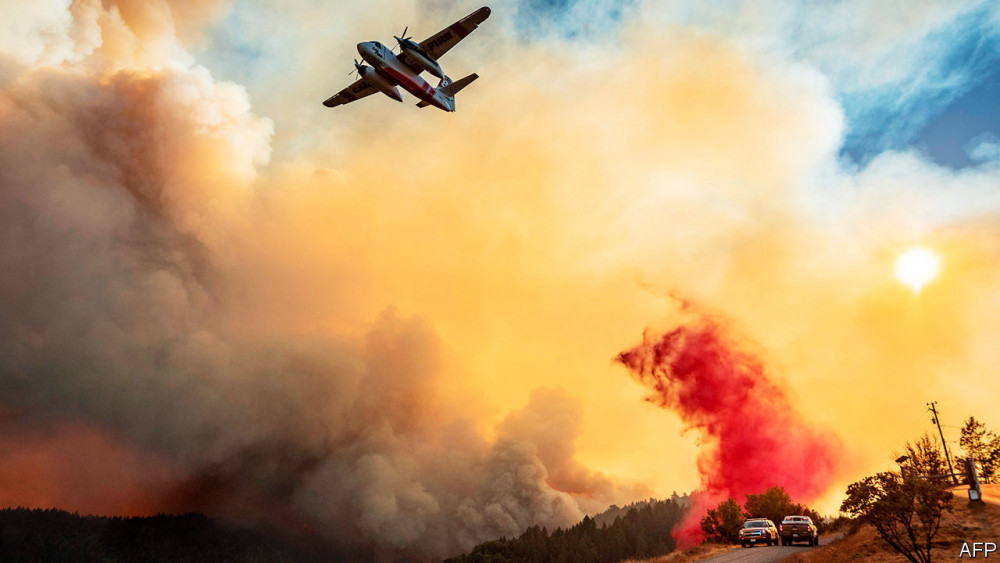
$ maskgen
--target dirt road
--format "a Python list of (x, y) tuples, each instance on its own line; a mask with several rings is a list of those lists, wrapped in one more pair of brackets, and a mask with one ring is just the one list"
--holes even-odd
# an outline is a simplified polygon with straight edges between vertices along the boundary
[[(772, 547), (762, 546), (747, 548), (736, 547), (729, 553), (703, 560), (704, 563), (769, 563), (778, 562), (795, 554), (812, 548), (804, 544), (797, 544), (790, 546), (776, 546)], [(820, 544), (824, 545), (840, 537), (843, 534), (835, 534), (820, 537)]]
[[(1000, 506), (1000, 485), (994, 484), (982, 486), (983, 494), (983, 500)], [(963, 493), (967, 494), (964, 490)]]

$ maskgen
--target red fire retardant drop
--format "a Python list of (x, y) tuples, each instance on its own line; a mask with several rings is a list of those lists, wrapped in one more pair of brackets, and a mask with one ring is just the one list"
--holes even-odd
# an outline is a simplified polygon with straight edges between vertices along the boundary
[(703, 489), (694, 495), (692, 512), (673, 534), (681, 548), (701, 542), (700, 520), (708, 510), (730, 495), (742, 503), (747, 494), (757, 494), (777, 485), (783, 487), (795, 502), (811, 502), (827, 491), (835, 476), (842, 450), (839, 440), (830, 432), (816, 427), (794, 408), (784, 390), (768, 376), (761, 361), (752, 354), (739, 349), (715, 323), (705, 320), (694, 326), (682, 326), (661, 336), (645, 333), (642, 344), (619, 355), (617, 360), (628, 367), (634, 378), (653, 391), (645, 400), (678, 413), (687, 427), (698, 430), (702, 447), (697, 461)]

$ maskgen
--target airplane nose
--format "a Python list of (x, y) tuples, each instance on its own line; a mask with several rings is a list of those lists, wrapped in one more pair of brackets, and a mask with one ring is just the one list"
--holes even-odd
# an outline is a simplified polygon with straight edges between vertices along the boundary
[(359, 55), (364, 56), (367, 50), (367, 44), (363, 42), (358, 44), (357, 43), (357, 48)]

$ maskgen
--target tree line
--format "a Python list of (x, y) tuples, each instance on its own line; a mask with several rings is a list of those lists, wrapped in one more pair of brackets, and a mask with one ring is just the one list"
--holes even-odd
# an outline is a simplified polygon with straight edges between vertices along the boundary
[(254, 531), (232, 527), (201, 514), (163, 515), (133, 518), (84, 516), (55, 509), (0, 508), (0, 561), (15, 563), (136, 561), (151, 562), (192, 562), (199, 561), (252, 563), (261, 562), (294, 563), (331, 560), (328, 552), (309, 553)]
[[(605, 513), (592, 518), (588, 516), (570, 529), (558, 528), (551, 533), (545, 528), (533, 526), (514, 539), (502, 538), (477, 545), (470, 553), (448, 559), (444, 563), (612, 563), (631, 558), (647, 558), (668, 554), (676, 548), (671, 532), (687, 511), (689, 503), (687, 497), (679, 497), (675, 494), (672, 499), (645, 501), (622, 509), (614, 505)], [(609, 513), (616, 514), (608, 524)]]
[(785, 516), (794, 515), (810, 516), (822, 534), (823, 518), (815, 511), (801, 504), (794, 503), (783, 487), (775, 486), (760, 494), (748, 494), (742, 507), (734, 498), (730, 497), (708, 512), (700, 524), (706, 540), (721, 543), (737, 543), (739, 539), (739, 532), (748, 518), (766, 518), (778, 525)]
[[(1000, 436), (972, 416), (962, 425), (959, 443), (962, 451), (953, 458), (955, 462), (954, 472), (962, 474), (966, 458), (972, 457), (975, 461), (980, 481), (985, 484), (996, 483), (1000, 478)], [(909, 458), (900, 465), (904, 472), (924, 476), (943, 475), (949, 473), (947, 462), (942, 449), (937, 440), (926, 432), (912, 443), (906, 442), (901, 453)], [(901, 456), (898, 452), (893, 456)]]

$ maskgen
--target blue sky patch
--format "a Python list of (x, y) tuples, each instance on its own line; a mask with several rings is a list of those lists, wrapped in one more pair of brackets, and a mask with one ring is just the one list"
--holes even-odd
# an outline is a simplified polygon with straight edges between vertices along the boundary
[(617, 1), (613, 0), (521, 0), (516, 19), (517, 27), (525, 37), (556, 35), (569, 39), (595, 39), (616, 31), (629, 9), (635, 4), (632, 0)]
[(841, 154), (862, 165), (884, 151), (919, 147), (935, 162), (954, 167), (962, 167), (974, 164), (966, 155), (960, 155), (971, 140), (985, 132), (998, 132), (996, 110), (998, 102), (997, 91), (1000, 73), (1000, 36), (995, 25), (995, 10), (992, 5), (961, 17), (952, 25), (930, 37), (924, 44), (942, 47), (936, 51), (927, 53), (925, 65), (900, 82), (872, 89), (840, 94), (846, 115), (848, 127)]

